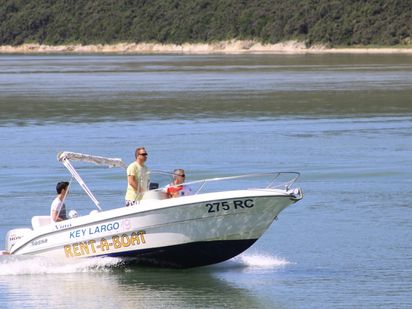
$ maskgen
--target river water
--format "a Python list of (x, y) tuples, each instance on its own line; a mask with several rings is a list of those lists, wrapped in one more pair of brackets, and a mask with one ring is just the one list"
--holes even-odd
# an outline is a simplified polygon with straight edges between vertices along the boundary
[[(214, 55), (210, 56), (154, 55), (119, 56), (109, 55), (0, 55), (0, 249), (4, 249), (4, 237), (8, 229), (30, 225), (31, 216), (48, 214), (57, 181), (70, 179), (64, 167), (57, 162), (56, 153), (64, 150), (121, 158), (126, 162), (132, 162), (135, 146), (144, 145), (149, 153), (148, 165), (151, 169), (170, 170), (177, 167), (184, 167), (189, 180), (253, 172), (296, 171), (302, 173), (297, 185), (305, 191), (305, 199), (283, 211), (265, 234), (246, 252), (227, 262), (203, 268), (176, 270), (121, 266), (121, 261), (112, 258), (84, 260), (67, 264), (42, 258), (0, 257), (0, 307), (5, 308), (138, 308), (304, 308), (335, 307), (412, 308), (412, 57), (396, 55), (297, 55)], [(80, 167), (80, 172), (105, 209), (123, 206), (125, 175), (114, 170)], [(68, 201), (82, 214), (87, 214), (93, 206), (74, 185)]]

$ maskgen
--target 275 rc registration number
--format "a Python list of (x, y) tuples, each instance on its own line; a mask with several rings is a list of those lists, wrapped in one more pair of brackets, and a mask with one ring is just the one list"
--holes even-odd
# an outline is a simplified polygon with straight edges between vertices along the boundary
[(225, 201), (221, 201), (210, 203), (206, 203), (205, 205), (208, 209), (208, 213), (212, 213), (222, 211), (226, 211), (232, 209), (236, 210), (239, 209), (251, 208), (254, 207), (254, 203), (253, 199), (246, 199), (244, 200), (237, 200)]

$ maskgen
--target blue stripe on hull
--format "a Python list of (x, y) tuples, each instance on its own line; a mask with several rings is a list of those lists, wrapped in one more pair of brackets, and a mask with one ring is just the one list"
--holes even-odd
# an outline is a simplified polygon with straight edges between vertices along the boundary
[(217, 241), (199, 242), (165, 247), (148, 249), (111, 254), (108, 256), (117, 257), (123, 257), (127, 258), (126, 262), (139, 265), (172, 268), (188, 268), (209, 265), (225, 261), (236, 256), (244, 251), (252, 245), (257, 239), (250, 239), (248, 240), (237, 240)]

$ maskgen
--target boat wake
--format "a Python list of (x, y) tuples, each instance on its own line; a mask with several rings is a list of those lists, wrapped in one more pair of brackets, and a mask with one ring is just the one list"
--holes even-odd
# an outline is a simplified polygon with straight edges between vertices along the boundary
[(242, 268), (246, 270), (268, 270), (282, 268), (288, 265), (293, 263), (286, 260), (286, 259), (278, 257), (264, 253), (257, 253), (253, 254), (249, 253), (244, 253), (240, 255), (222, 263), (210, 267), (219, 268)]
[(292, 263), (285, 259), (268, 255), (254, 254), (253, 255), (247, 254), (243, 254), (234, 260), (238, 259), (242, 262), (241, 263), (248, 267), (261, 268), (276, 268), (285, 266)]
[[(66, 260), (60, 260), (44, 257), (10, 256), (0, 256), (0, 276), (17, 275), (61, 274), (82, 273), (96, 273), (109, 272), (125, 265), (125, 260), (120, 258), (105, 257), (82, 259), (76, 259), (69, 262)], [(259, 270), (269, 270), (281, 268), (292, 263), (282, 258), (266, 254), (251, 254), (245, 253), (226, 261), (215, 265), (207, 266), (211, 269), (225, 270), (234, 269), (240, 269), (248, 271)]]
[(119, 258), (113, 258), (109, 257), (99, 258), (77, 259), (70, 262), (43, 257), (4, 256), (0, 256), (0, 276), (15, 275), (25, 275), (48, 274), (63, 274), (78, 273), (107, 272), (123, 264), (123, 260)]

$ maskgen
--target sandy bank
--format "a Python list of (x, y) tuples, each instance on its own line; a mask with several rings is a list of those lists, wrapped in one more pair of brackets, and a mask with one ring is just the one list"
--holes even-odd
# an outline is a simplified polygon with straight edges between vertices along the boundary
[(186, 43), (181, 45), (153, 43), (122, 43), (110, 45), (101, 44), (93, 45), (60, 45), (56, 46), (35, 44), (25, 44), (18, 46), (0, 46), (0, 53), (17, 53), (21, 54), (34, 53), (61, 53), (65, 54), (70, 53), (107, 53), (130, 54), (164, 54), (168, 53), (183, 54), (258, 54), (341, 54), (345, 53), (358, 54), (412, 54), (412, 47), (406, 48), (328, 48), (319, 45), (307, 48), (303, 42), (291, 41), (274, 44), (264, 44), (253, 41), (245, 41), (233, 40), (208, 44), (199, 43), (193, 44)]

